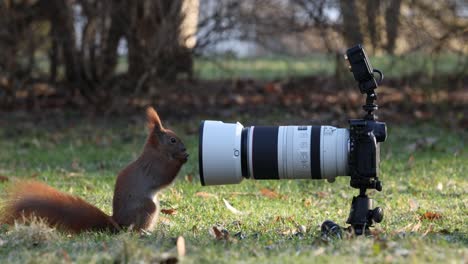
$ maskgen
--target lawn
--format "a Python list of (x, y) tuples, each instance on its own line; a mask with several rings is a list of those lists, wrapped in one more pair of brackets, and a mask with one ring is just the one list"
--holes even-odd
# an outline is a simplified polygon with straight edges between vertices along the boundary
[[(212, 58), (196, 58), (194, 67), (195, 75), (202, 79), (218, 79), (241, 78), (264, 79), (268, 80), (302, 76), (332, 76), (335, 72), (335, 67), (336, 59), (334, 55), (316, 54), (312, 54), (302, 57), (276, 56), (271, 57), (243, 58), (218, 57)], [(387, 77), (400, 78), (416, 74), (420, 74), (426, 77), (439, 76), (443, 76), (449, 74), (461, 74), (468, 60), (467, 56), (459, 56), (455, 54), (447, 53), (429, 56), (430, 55), (419, 53), (412, 53), (402, 56), (398, 56), (380, 55), (371, 57), (372, 65), (381, 70)], [(124, 67), (126, 61), (122, 59), (118, 67)], [(341, 61), (345, 64), (344, 57)]]
[[(406, 263), (466, 263), (468, 259), (468, 152), (466, 132), (444, 129), (435, 124), (389, 125), (389, 139), (382, 146), (382, 178), (384, 186), (382, 192), (370, 192), (372, 196), (385, 211), (384, 221), (376, 227), (373, 237), (346, 238), (342, 240), (324, 239), (320, 236), (320, 224), (327, 219), (332, 219), (344, 226), (352, 197), (357, 191), (349, 186), (349, 179), (341, 176), (334, 184), (323, 181), (243, 181), (240, 185), (208, 187), (202, 187), (198, 178), (198, 137), (187, 128), (198, 125), (199, 120), (194, 118), (178, 126), (176, 120), (167, 120), (166, 125), (175, 129), (185, 141), (191, 155), (189, 162), (183, 167), (175, 183), (160, 195), (161, 207), (168, 210), (162, 216), (154, 234), (142, 236), (125, 232), (116, 235), (104, 233), (64, 234), (41, 225), (5, 227), (0, 228), (0, 263), (44, 263), (67, 262), (90, 263), (127, 263), (169, 261), (176, 255), (176, 240), (180, 235), (185, 238), (186, 256), (178, 259), (188, 263), (312, 263), (334, 263), (338, 262), (369, 263), (397, 262)], [(0, 175), (8, 176), (10, 180), (35, 178), (63, 191), (78, 195), (110, 214), (114, 179), (119, 170), (138, 155), (145, 140), (145, 130), (142, 117), (126, 117), (102, 119), (84, 119), (73, 116), (58, 117), (56, 121), (46, 119), (36, 120), (19, 116), (0, 119)], [(239, 211), (237, 214), (226, 206), (226, 202)], [(282, 117), (266, 117), (265, 120), (278, 119)]]

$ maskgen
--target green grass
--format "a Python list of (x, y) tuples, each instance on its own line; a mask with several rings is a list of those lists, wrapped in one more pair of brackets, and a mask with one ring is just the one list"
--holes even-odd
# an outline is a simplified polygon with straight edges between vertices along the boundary
[[(243, 58), (228, 58), (218, 57), (210, 59), (206, 58), (200, 58), (195, 61), (195, 72), (198, 77), (202, 79), (220, 79), (241, 78), (264, 79), (266, 80), (305, 76), (330, 76), (334, 74), (336, 60), (334, 56), (328, 56), (324, 54), (312, 54), (312, 55), (299, 58), (289, 57)], [(383, 71), (386, 77), (400, 78), (414, 74), (421, 74), (429, 78), (433, 76), (442, 76), (448, 74), (461, 74), (462, 66), (468, 60), (467, 56), (459, 56), (450, 53), (434, 55), (415, 53), (404, 56), (399, 56), (379, 55), (370, 57), (373, 66)]]
[[(249, 79), (271, 80), (288, 78), (292, 77), (315, 76), (334, 76), (336, 59), (334, 55), (318, 54), (310, 54), (312, 55), (301, 57), (282, 56), (247, 58), (239, 58), (224, 56), (195, 58), (194, 69), (195, 77), (204, 80), (237, 79)], [(373, 66), (383, 71), (385, 76), (399, 79), (405, 77), (415, 74), (420, 74), (427, 78), (450, 75), (462, 75), (467, 63), (468, 56), (461, 56), (451, 53), (435, 54), (433, 55), (419, 52), (401, 56), (381, 55), (369, 56)], [(34, 73), (37, 77), (48, 72), (49, 66), (48, 59), (41, 55), (37, 57), (38, 64)], [(120, 56), (116, 68), (116, 73), (125, 73), (128, 69), (128, 62), (126, 57)], [(63, 77), (64, 71), (63, 67), (59, 67), (59, 77)], [(342, 63), (346, 64), (343, 58)]]
[[(352, 196), (358, 191), (349, 187), (348, 178), (340, 176), (334, 184), (323, 181), (258, 181), (246, 180), (238, 185), (209, 187), (202, 187), (198, 179), (197, 135), (185, 135), (185, 127), (197, 124), (197, 120), (184, 122), (184, 126), (172, 126), (184, 139), (191, 155), (189, 162), (183, 167), (175, 184), (160, 195), (161, 207), (176, 209), (176, 215), (161, 215), (165, 218), (152, 235), (144, 236), (125, 232), (115, 235), (103, 233), (86, 233), (79, 235), (68, 235), (39, 225), (0, 228), (0, 263), (50, 263), (74, 261), (79, 263), (154, 262), (176, 255), (175, 242), (178, 235), (186, 239), (187, 254), (182, 260), (188, 263), (315, 263), (381, 263), (385, 262), (418, 263), (466, 263), (468, 256), (468, 182), (466, 177), (468, 170), (467, 133), (444, 130), (435, 124), (404, 126), (390, 125), (388, 142), (382, 145), (382, 175), (384, 189), (381, 193), (372, 191), (371, 195), (385, 211), (384, 221), (376, 227), (377, 236), (338, 240), (322, 240), (318, 228), (325, 219), (332, 219), (344, 226)], [(22, 123), (10, 119), (0, 129), (0, 175), (25, 179), (35, 177), (59, 189), (82, 197), (110, 214), (114, 179), (119, 170), (138, 155), (145, 138), (144, 123), (128, 124), (126, 119), (111, 120), (106, 123), (84, 120), (64, 121), (58, 126), (34, 121)], [(214, 226), (221, 226), (229, 232), (229, 239), (217, 240), (208, 231)], [(427, 211), (442, 215), (438, 220), (421, 219)], [(265, 187), (278, 194), (279, 198), (270, 198), (260, 193)], [(234, 214), (225, 207), (224, 199), (244, 214)], [(197, 196), (198, 192), (210, 193), (210, 197)], [(303, 231), (297, 234), (298, 226)]]

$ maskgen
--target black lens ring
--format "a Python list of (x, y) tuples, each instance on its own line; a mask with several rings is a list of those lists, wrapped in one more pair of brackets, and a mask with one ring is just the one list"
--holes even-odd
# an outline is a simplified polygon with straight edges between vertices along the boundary
[(255, 179), (279, 179), (278, 164), (278, 136), (279, 126), (255, 126), (252, 131), (252, 153), (250, 153), (252, 156), (252, 173), (251, 177)]
[(248, 136), (249, 128), (243, 128), (241, 134), (241, 164), (242, 176), (246, 178), (248, 178), (250, 177), (248, 167), (247, 157), (248, 147)]
[(203, 171), (203, 154), (202, 156), (203, 150), (203, 133), (205, 120), (200, 123), (199, 130), (199, 169), (200, 179), (202, 186), (205, 186), (205, 183)]
[(311, 178), (314, 179), (322, 179), (321, 172), (321, 159), (320, 155), (321, 149), (321, 126), (312, 126), (311, 131), (310, 153), (311, 174)]

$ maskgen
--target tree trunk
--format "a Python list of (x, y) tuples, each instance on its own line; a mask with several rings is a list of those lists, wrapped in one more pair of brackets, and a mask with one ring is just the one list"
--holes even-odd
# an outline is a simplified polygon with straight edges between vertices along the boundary
[(350, 47), (363, 42), (363, 37), (360, 28), (360, 21), (359, 16), (357, 12), (356, 4), (355, 0), (340, 0), (340, 7), (343, 20), (342, 22), (343, 34), (346, 45)]
[[(128, 30), (126, 30), (126, 37), (128, 45), (128, 73), (131, 79), (138, 80), (144, 74), (145, 70), (146, 59), (148, 59), (145, 55), (147, 50), (142, 44), (149, 44), (141, 36), (140, 37), (143, 25), (144, 24), (142, 20), (143, 12), (143, 5), (142, 1), (134, 1), (134, 2), (127, 0), (127, 11), (129, 15), (129, 21)], [(158, 14), (154, 14), (155, 17)]]
[(398, 36), (399, 19), (400, 13), (401, 0), (390, 0), (390, 3), (386, 10), (385, 15), (386, 29), (387, 41), (386, 50), (389, 54), (393, 54), (395, 49), (396, 44), (396, 40)]
[(120, 40), (124, 37), (126, 28), (128, 28), (128, 10), (126, 10), (126, 6), (124, 1), (112, 1), (110, 5), (110, 25), (107, 34), (107, 38), (104, 44), (102, 54), (102, 75), (104, 79), (108, 79), (114, 74), (118, 60), (118, 47)]
[(374, 51), (378, 48), (377, 46), (380, 40), (378, 32), (379, 32), (379, 27), (377, 21), (378, 16), (379, 18), (380, 12), (380, 0), (367, 0), (366, 5), (367, 23), (367, 27), (369, 34), (370, 40)]
[(181, 36), (181, 27), (184, 16), (182, 9), (183, 0), (178, 0), (168, 1), (160, 0), (156, 1), (144, 0), (145, 1), (132, 2), (130, 10), (130, 31), (126, 35), (128, 42), (129, 75), (133, 78), (140, 79), (144, 76), (170, 81), (175, 79), (180, 72), (185, 72), (190, 74), (192, 66), (191, 59), (191, 53), (182, 45)]
[(54, 11), (50, 18), (52, 29), (53, 38), (57, 39), (62, 52), (63, 57), (65, 66), (65, 71), (66, 79), (71, 82), (79, 81), (80, 77), (77, 56), (75, 36), (74, 23), (73, 15), (71, 6), (67, 2), (66, 0), (55, 0), (51, 6), (54, 10)]
[(52, 43), (51, 49), (49, 52), (49, 58), (50, 62), (49, 69), (49, 81), (53, 83), (56, 82), (57, 78), (58, 58), (58, 54), (59, 50), (58, 43), (57, 39), (54, 38), (52, 32), (51, 35), (51, 45)]

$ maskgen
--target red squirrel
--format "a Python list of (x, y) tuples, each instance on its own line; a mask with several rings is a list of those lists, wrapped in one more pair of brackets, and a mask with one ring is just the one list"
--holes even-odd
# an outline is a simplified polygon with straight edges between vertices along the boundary
[(63, 193), (37, 181), (21, 181), (8, 188), (6, 198), (0, 211), (0, 223), (12, 224), (16, 221), (26, 221), (34, 217), (42, 219), (49, 225), (68, 232), (77, 233), (85, 231), (97, 231), (108, 230), (116, 232), (124, 228), (140, 231), (152, 231), (159, 212), (159, 205), (156, 193), (170, 184), (175, 178), (181, 167), (187, 160), (188, 156), (185, 146), (172, 130), (164, 128), (157, 113), (153, 108), (149, 107), (146, 112), (148, 121), (149, 134), (141, 155), (119, 173), (116, 181), (113, 199), (113, 215), (109, 216), (96, 207), (77, 197)]

